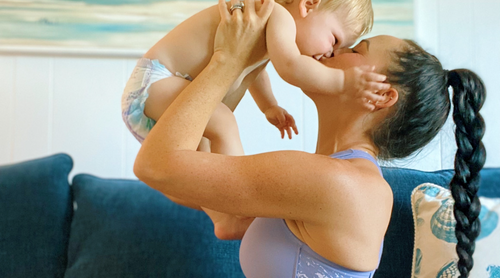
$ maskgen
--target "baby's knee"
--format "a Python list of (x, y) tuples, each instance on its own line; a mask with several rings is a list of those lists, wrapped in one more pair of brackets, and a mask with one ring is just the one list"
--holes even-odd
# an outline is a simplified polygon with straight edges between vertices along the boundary
[(231, 138), (237, 136), (239, 139), (239, 132), (237, 124), (236, 119), (232, 111), (225, 105), (221, 103), (217, 108), (210, 119), (208, 124), (204, 135), (211, 140), (220, 140), (224, 138), (230, 137)]

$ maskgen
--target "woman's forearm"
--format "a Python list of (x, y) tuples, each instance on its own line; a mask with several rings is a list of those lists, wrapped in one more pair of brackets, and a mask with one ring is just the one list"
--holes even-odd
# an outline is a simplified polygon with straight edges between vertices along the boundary
[(209, 119), (218, 104), (227, 92), (230, 87), (243, 70), (243, 67), (234, 59), (222, 55), (215, 54), (207, 66), (180, 94), (162, 115), (144, 142), (142, 149), (150, 149), (156, 153), (160, 150), (164, 151), (177, 150), (196, 150)]
[(257, 12), (254, 8), (254, 1), (249, 0), (243, 16), (238, 10), (231, 15), (224, 0), (219, 0), (219, 8), (221, 19), (214, 41), (214, 53), (209, 63), (203, 70), (176, 98), (159, 119), (144, 141), (134, 164), (134, 172), (142, 181), (158, 179), (162, 180), (169, 168), (172, 163), (170, 154), (179, 151), (196, 151), (207, 124), (216, 107), (221, 101), (231, 86), (241, 74), (245, 68), (263, 59), (265, 55), (265, 40), (264, 29), (273, 7), (274, 0), (265, 0)]
[[(144, 141), (137, 155), (134, 166), (134, 173), (141, 180), (151, 186), (156, 182), (170, 184), (168, 174), (176, 163), (172, 157), (176, 157), (175, 151), (196, 151), (208, 122), (216, 107), (243, 69), (240, 63), (222, 54), (215, 54), (204, 70), (183, 90), (162, 115)], [(168, 193), (162, 190), (163, 193)]]

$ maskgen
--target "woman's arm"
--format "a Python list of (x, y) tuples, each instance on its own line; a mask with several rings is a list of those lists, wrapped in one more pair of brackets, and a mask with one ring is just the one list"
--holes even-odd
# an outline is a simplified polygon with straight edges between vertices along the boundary
[(243, 17), (238, 9), (230, 17), (224, 2), (220, 0), (222, 19), (216, 39), (216, 52), (209, 64), (193, 82), (186, 87), (161, 117), (145, 140), (138, 154), (134, 167), (135, 174), (148, 185), (170, 196), (211, 209), (221, 212), (244, 216), (258, 216), (302, 220), (312, 222), (335, 221), (336, 217), (345, 218), (347, 212), (352, 211), (352, 204), (365, 204), (364, 208), (371, 209), (370, 204), (380, 183), (374, 182), (381, 180), (378, 170), (370, 161), (348, 161), (335, 159), (325, 156), (293, 151), (267, 153), (250, 156), (227, 156), (219, 154), (196, 152), (197, 145), (214, 108), (221, 100), (227, 90), (247, 65), (253, 64), (265, 55), (264, 25), (273, 3), (273, 0), (266, 0), (258, 14), (252, 11), (253, 0), (247, 0)]

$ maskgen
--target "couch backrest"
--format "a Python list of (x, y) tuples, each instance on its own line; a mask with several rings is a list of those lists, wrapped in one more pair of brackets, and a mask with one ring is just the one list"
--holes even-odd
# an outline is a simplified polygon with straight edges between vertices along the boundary
[[(196, 211), (176, 205), (139, 181), (102, 179), (85, 174), (74, 176), (71, 194), (67, 177), (74, 164), (68, 155), (59, 154), (44, 158), (6, 166), (0, 166), (0, 273), (2, 277), (119, 277), (214, 277), (243, 277), (239, 264), (238, 253), (239, 241), (220, 241), (214, 237), (212, 224), (203, 212)], [(410, 197), (413, 189), (420, 184), (430, 182), (446, 187), (453, 174), (451, 170), (428, 172), (406, 169), (384, 167), (383, 172), (394, 193), (394, 205), (390, 223), (386, 236), (381, 263), (375, 275), (376, 278), (410, 277), (414, 235)], [(500, 198), (500, 168), (482, 169), (479, 196)]]
[(72, 205), (68, 180), (68, 175), (74, 165), (69, 155), (59, 154), (53, 156), (29, 161), (12, 165), (0, 166), (0, 277), (19, 278), (33, 277), (46, 278), (63, 277), (66, 268), (67, 258), (67, 247), (69, 235), (72, 210)]
[[(414, 188), (423, 183), (433, 183), (447, 188), (453, 174), (453, 170), (444, 170), (432, 172), (426, 172), (410, 169), (383, 167), (383, 175), (392, 188), (394, 196), (394, 204), (390, 223), (385, 238), (383, 253), (379, 268), (375, 274), (375, 278), (390, 278), (411, 277), (411, 270), (414, 240), (414, 228), (410, 197)], [(481, 183), (479, 194), (481, 196), (493, 198), (500, 198), (500, 168), (491, 168), (481, 170)]]
[(129, 278), (164, 277), (195, 278), (202, 277), (227, 278), (244, 278), (239, 263), (239, 249), (240, 241), (223, 241), (216, 238), (213, 231), (213, 224), (204, 212), (184, 207), (173, 203), (162, 194), (139, 181), (116, 179), (104, 179), (84, 174), (74, 176), (72, 185), (74, 196), (75, 208), (71, 231), (68, 253), (68, 266), (65, 277), (78, 278), (96, 277)]

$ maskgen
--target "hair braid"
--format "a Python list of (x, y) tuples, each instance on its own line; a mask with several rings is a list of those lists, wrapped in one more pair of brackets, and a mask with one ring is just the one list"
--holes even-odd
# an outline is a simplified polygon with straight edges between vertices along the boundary
[(485, 100), (485, 87), (480, 78), (474, 72), (464, 69), (447, 72), (448, 83), (453, 89), (453, 118), (456, 125), (455, 137), (458, 147), (455, 158), (455, 173), (450, 184), (451, 193), (455, 201), (454, 214), (457, 222), (455, 231), (457, 242), (456, 250), (459, 258), (458, 267), (460, 274), (460, 278), (468, 277), (474, 263), (472, 257), (475, 247), (475, 240), (480, 232), (480, 221), (478, 217), (480, 212), (481, 206), (477, 193), (479, 188), (479, 172), (485, 163), (486, 153), (482, 140), (485, 129), (485, 123), (479, 112)]
[(389, 115), (372, 132), (372, 138), (379, 151), (379, 158), (386, 159), (406, 157), (420, 149), (433, 139), (441, 129), (446, 121), (450, 110), (451, 103), (449, 95), (449, 87), (453, 87), (453, 117), (456, 127), (456, 142), (458, 147), (455, 159), (455, 173), (450, 183), (450, 190), (455, 201), (454, 208), (454, 214), (457, 222), (455, 232), (457, 239), (456, 251), (459, 259), (457, 266), (462, 278), (468, 277), (474, 263), (472, 257), (475, 247), (475, 241), (480, 232), (480, 225), (479, 216), (481, 205), (477, 194), (479, 187), (479, 173), (485, 162), (486, 152), (481, 140), (484, 134), (485, 128), (484, 120), (479, 113), (485, 99), (485, 87), (482, 81), (476, 74), (469, 70), (461, 69), (450, 71), (444, 70), (438, 59), (426, 51), (413, 41), (405, 40), (406, 44), (402, 48), (392, 51), (392, 62), (389, 66), (387, 72), (388, 82), (398, 90), (399, 96), (398, 101)]

